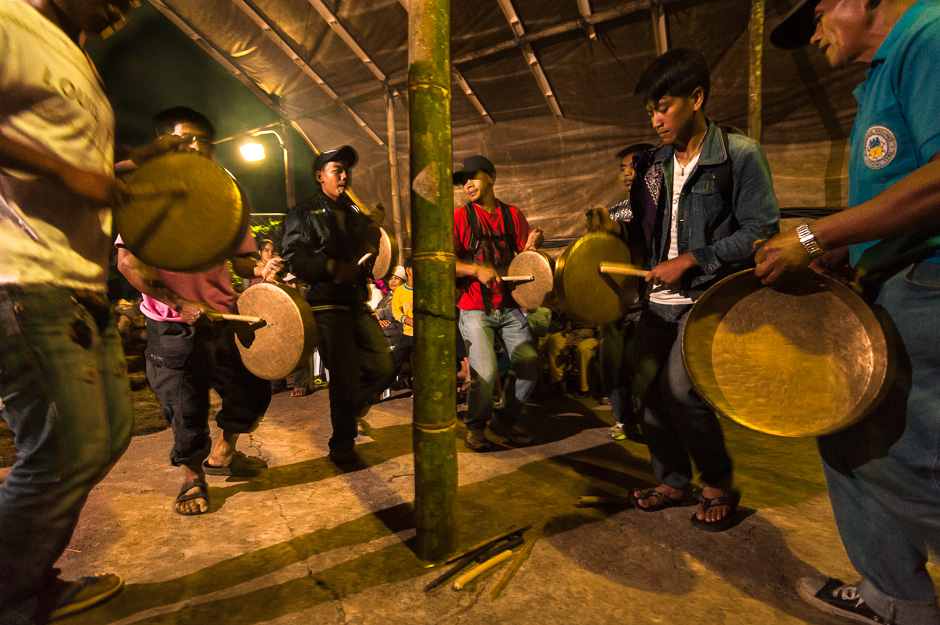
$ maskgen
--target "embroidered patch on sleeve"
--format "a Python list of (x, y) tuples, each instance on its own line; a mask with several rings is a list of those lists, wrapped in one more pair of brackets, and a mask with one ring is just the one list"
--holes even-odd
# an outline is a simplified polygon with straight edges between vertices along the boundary
[(894, 135), (888, 128), (881, 126), (873, 126), (867, 132), (865, 136), (864, 147), (864, 160), (866, 165), (872, 169), (880, 169), (886, 166), (892, 161), (896, 154), (897, 150), (897, 143)]

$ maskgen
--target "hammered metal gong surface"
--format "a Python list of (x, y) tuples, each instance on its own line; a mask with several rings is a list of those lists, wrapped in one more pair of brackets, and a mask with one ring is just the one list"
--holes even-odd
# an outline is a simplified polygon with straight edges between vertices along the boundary
[(864, 417), (880, 396), (887, 370), (887, 348), (884, 334), (872, 311), (852, 290), (837, 281), (808, 270), (796, 272), (782, 284), (773, 288), (763, 286), (751, 269), (725, 278), (706, 292), (690, 310), (682, 340), (683, 359), (689, 376), (701, 396), (720, 414), (757, 431), (785, 437), (817, 436), (839, 430)]
[(150, 161), (134, 172), (127, 183), (125, 205), (114, 213), (115, 227), (128, 250), (147, 264), (170, 271), (195, 272), (212, 268), (234, 255), (243, 239), (249, 216), (248, 208), (235, 181), (226, 170), (211, 160), (193, 153), (170, 153)]
[(534, 310), (551, 302), (553, 291), (554, 260), (545, 253), (534, 250), (527, 250), (515, 255), (506, 272), (507, 276), (533, 276), (534, 280), (510, 284), (511, 295), (515, 302), (521, 307), (528, 310)]
[(376, 247), (378, 251), (372, 273), (373, 280), (384, 280), (393, 270), (398, 257), (398, 247), (396, 239), (389, 231), (382, 227), (379, 227), (378, 239)]
[(264, 322), (257, 324), (237, 323), (236, 327), (236, 342), (245, 367), (258, 377), (269, 380), (277, 380), (285, 377), (307, 363), (315, 345), (315, 323), (309, 305), (296, 290), (279, 284), (261, 283), (247, 289), (238, 299), (237, 308), (239, 314), (261, 317)]
[(573, 319), (588, 326), (602, 325), (621, 319), (637, 299), (638, 277), (602, 273), (599, 266), (603, 262), (631, 264), (631, 256), (628, 246), (619, 238), (608, 233), (595, 232), (586, 235), (573, 243), (558, 259), (554, 273), (554, 292), (561, 308)]

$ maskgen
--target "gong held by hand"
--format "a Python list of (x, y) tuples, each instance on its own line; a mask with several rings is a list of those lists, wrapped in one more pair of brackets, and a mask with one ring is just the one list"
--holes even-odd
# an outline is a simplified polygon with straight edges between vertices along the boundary
[(198, 272), (217, 266), (235, 254), (244, 237), (249, 217), (249, 208), (238, 185), (228, 172), (210, 159), (191, 153), (171, 152), (147, 162), (131, 175), (126, 185), (124, 206), (114, 210), (115, 226), (128, 250), (147, 264), (164, 270), (182, 272)]
[(637, 300), (639, 279), (645, 277), (649, 272), (633, 265), (629, 248), (619, 237), (603, 232), (592, 232), (573, 243), (558, 259), (554, 273), (554, 292), (562, 309), (578, 322), (590, 326), (601, 325), (621, 319)]

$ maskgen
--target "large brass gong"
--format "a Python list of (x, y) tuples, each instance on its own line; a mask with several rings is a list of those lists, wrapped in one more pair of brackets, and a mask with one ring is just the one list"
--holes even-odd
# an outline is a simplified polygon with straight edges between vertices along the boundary
[(258, 377), (269, 380), (277, 380), (285, 377), (307, 363), (315, 347), (316, 335), (314, 318), (309, 305), (296, 289), (281, 284), (261, 283), (247, 289), (237, 300), (238, 314), (260, 317), (262, 321), (256, 324), (239, 323), (236, 327), (236, 342), (245, 367)]
[(114, 213), (115, 226), (128, 250), (147, 264), (170, 271), (195, 272), (212, 268), (234, 255), (243, 239), (249, 218), (249, 210), (235, 181), (226, 170), (208, 158), (192, 153), (169, 153), (147, 163), (134, 172), (126, 184), (126, 204)]
[(682, 338), (682, 351), (686, 370), (699, 393), (718, 413), (757, 431), (785, 437), (817, 436), (833, 432), (862, 419), (875, 405), (884, 386), (887, 370), (887, 347), (884, 334), (872, 311), (851, 289), (837, 281), (806, 269), (791, 275), (784, 284), (773, 288), (764, 287), (751, 269), (734, 274), (717, 283), (698, 300), (690, 311)]
[(573, 243), (557, 260), (554, 273), (554, 291), (560, 306), (575, 320), (588, 326), (610, 323), (623, 317), (638, 298), (637, 290), (639, 278), (635, 276), (601, 272), (602, 264), (630, 265), (631, 261), (630, 249), (619, 237), (601, 232), (595, 232), (586, 235)]

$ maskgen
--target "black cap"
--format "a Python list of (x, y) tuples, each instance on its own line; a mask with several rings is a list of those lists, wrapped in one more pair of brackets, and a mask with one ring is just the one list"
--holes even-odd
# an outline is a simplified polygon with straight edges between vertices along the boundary
[(325, 151), (318, 156), (314, 162), (313, 169), (314, 172), (320, 171), (324, 165), (330, 162), (339, 162), (347, 169), (352, 169), (358, 162), (358, 155), (354, 148), (348, 145), (337, 149)]
[(791, 50), (808, 45), (816, 29), (814, 10), (821, 0), (800, 0), (792, 10), (786, 15), (781, 23), (773, 29), (770, 35), (770, 40), (773, 45), (784, 50)]
[(482, 171), (496, 177), (496, 169), (492, 162), (480, 155), (476, 155), (468, 158), (464, 161), (460, 170), (453, 173), (453, 185), (463, 185), (466, 181), (474, 176), (478, 172)]

